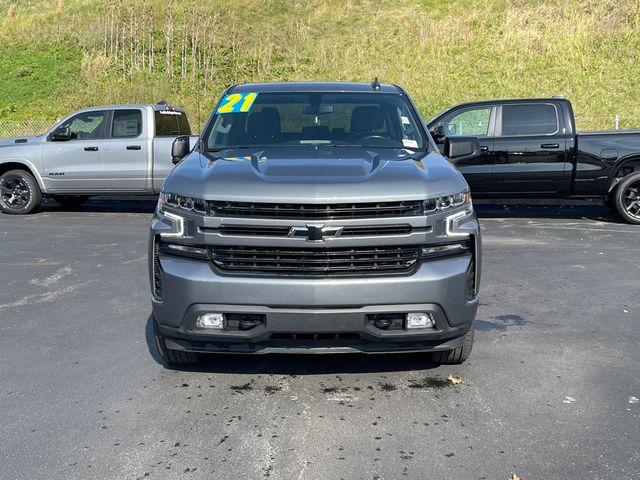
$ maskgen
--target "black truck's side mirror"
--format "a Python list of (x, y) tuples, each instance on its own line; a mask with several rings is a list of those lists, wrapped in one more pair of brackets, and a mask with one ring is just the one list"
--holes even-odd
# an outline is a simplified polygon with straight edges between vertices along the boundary
[(51, 138), (54, 141), (66, 141), (72, 139), (72, 134), (69, 127), (59, 127), (52, 133)]
[(444, 148), (444, 155), (450, 159), (460, 159), (464, 157), (470, 158), (480, 154), (480, 145), (478, 137), (446, 137)]
[(172, 145), (171, 156), (172, 154), (172, 163), (175, 165), (179, 163), (185, 156), (187, 156), (190, 150), (190, 136), (178, 136), (174, 141)]

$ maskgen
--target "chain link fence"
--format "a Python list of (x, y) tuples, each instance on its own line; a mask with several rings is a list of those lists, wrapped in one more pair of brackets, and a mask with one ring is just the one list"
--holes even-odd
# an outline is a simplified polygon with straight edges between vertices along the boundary
[[(640, 129), (640, 117), (633, 117), (621, 115), (606, 117), (598, 117), (576, 116), (576, 124), (579, 131), (611, 129)], [(41, 134), (48, 130), (57, 120), (52, 119), (48, 120), (44, 119), (20, 120), (6, 120), (0, 119), (0, 138), (33, 135)]]
[(41, 134), (48, 130), (55, 122), (57, 120), (4, 120), (0, 119), (0, 138), (33, 135)]
[(622, 115), (600, 116), (583, 116), (577, 115), (575, 118), (578, 131), (601, 130), (634, 129), (640, 129), (640, 117), (635, 117)]

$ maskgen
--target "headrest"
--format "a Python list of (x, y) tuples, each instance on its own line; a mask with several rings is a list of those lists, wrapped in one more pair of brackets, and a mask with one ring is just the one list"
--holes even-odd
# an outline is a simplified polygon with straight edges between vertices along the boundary
[(279, 134), (281, 131), (281, 126), (279, 110), (274, 107), (264, 107), (261, 111), (252, 113), (249, 116), (247, 122), (247, 133), (255, 137), (271, 136)]
[(360, 106), (354, 108), (351, 117), (351, 132), (369, 132), (384, 127), (384, 112), (381, 106)]

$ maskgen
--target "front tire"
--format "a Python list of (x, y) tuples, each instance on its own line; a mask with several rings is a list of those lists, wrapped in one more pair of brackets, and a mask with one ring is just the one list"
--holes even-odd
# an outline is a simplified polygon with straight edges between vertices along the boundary
[(636, 224), (640, 224), (640, 172), (636, 172), (628, 175), (621, 180), (616, 189), (615, 194), (615, 206), (617, 211), (623, 219), (629, 223)]
[(461, 364), (466, 360), (467, 360), (471, 353), (474, 340), (475, 322), (474, 323), (466, 334), (465, 334), (462, 346), (452, 350), (447, 350), (439, 352), (434, 352), (432, 358), (433, 362), (437, 364)]
[(23, 215), (32, 212), (35, 208), (39, 206), (42, 200), (42, 195), (39, 187), (33, 176), (27, 171), (18, 169), (6, 172), (0, 176), (0, 211), (10, 214), (19, 215)]
[(154, 338), (156, 342), (156, 346), (165, 366), (169, 367), (177, 365), (183, 365), (198, 363), (198, 357), (197, 353), (174, 350), (167, 348), (165, 338), (161, 333), (157, 324), (157, 322), (154, 318), (153, 323)]

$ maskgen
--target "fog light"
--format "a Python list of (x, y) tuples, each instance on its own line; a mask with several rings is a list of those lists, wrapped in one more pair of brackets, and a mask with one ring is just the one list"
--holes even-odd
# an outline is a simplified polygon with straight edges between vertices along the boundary
[(410, 329), (413, 328), (429, 328), (434, 327), (435, 323), (433, 317), (430, 313), (408, 313), (406, 317), (406, 328)]
[(224, 315), (221, 313), (203, 313), (198, 316), (197, 321), (197, 327), (201, 328), (224, 329)]

